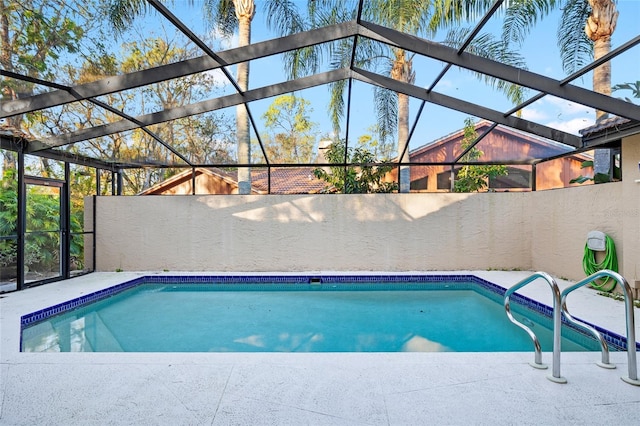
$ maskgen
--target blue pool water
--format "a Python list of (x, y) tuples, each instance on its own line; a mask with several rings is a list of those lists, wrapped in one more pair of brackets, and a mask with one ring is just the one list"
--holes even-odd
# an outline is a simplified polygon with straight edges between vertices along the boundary
[[(367, 352), (440, 351), (472, 352), (533, 351), (533, 345), (526, 333), (508, 321), (499, 294), (471, 282), (403, 283), (258, 284), (182, 283), (139, 284), (98, 301), (27, 323), (40, 314), (23, 319), (22, 351), (159, 352)], [(511, 303), (516, 318), (531, 322), (544, 350), (551, 351), (550, 319), (527, 308)], [(598, 350), (597, 344), (582, 334), (568, 329), (562, 343), (562, 351)]]

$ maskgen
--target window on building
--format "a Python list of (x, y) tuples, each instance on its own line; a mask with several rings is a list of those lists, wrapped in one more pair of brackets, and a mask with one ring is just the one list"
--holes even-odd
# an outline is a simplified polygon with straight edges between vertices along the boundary
[[(447, 170), (449, 171), (442, 172), (437, 175), (437, 189), (440, 190), (450, 190), (451, 188), (451, 171)], [(457, 177), (457, 169), (455, 173)]]
[(507, 167), (507, 175), (494, 177), (489, 179), (489, 188), (494, 189), (504, 189), (527, 188), (531, 188), (531, 170), (513, 167)]
[(411, 190), (424, 190), (428, 189), (428, 176), (419, 179), (417, 179), (411, 182), (410, 187)]

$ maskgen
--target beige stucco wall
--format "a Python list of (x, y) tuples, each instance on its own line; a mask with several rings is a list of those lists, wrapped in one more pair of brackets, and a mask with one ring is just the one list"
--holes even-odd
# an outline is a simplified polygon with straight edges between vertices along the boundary
[(622, 182), (610, 183), (529, 193), (531, 200), (530, 224), (531, 242), (530, 252), (532, 269), (544, 271), (573, 280), (584, 278), (582, 263), (587, 235), (589, 231), (598, 230), (610, 235), (616, 245), (619, 258), (623, 245), (622, 237), (623, 233), (622, 223), (612, 215), (612, 207), (619, 206), (622, 200)]
[(612, 220), (620, 221), (624, 230), (622, 237), (624, 251), (621, 257), (624, 268), (624, 277), (636, 288), (640, 289), (640, 134), (622, 140), (622, 162), (623, 180), (622, 184), (623, 196), (623, 202), (612, 211)]
[(163, 270), (270, 271), (366, 270), (394, 271), (474, 268), (530, 268), (528, 232), (522, 232), (526, 227), (526, 213), (529, 209), (525, 193), (506, 194), (436, 194), (249, 196), (230, 195), (157, 197), (97, 197), (97, 270)]
[(583, 278), (582, 259), (587, 232), (596, 229), (609, 234), (616, 243), (621, 273), (633, 284), (640, 288), (640, 190), (638, 166), (640, 159), (640, 136), (623, 140), (623, 182), (526, 193), (498, 193), (464, 194), (436, 193), (349, 195), (252, 195), (97, 197), (96, 226), (97, 271), (129, 270), (292, 271), (403, 271), (519, 268), (545, 271), (557, 276), (575, 280)]

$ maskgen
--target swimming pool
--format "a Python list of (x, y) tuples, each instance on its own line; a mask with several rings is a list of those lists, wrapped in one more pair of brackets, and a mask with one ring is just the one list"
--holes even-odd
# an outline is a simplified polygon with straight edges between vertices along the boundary
[[(386, 275), (378, 276), (269, 276), (144, 277), (57, 305), (22, 317), (21, 351), (174, 352), (387, 352), (422, 351), (490, 352), (532, 350), (532, 344), (527, 335), (509, 322), (501, 305), (504, 289), (474, 276)], [(516, 294), (512, 308), (518, 318), (533, 325), (544, 350), (551, 350), (550, 309)], [(562, 351), (598, 350), (598, 345), (582, 331), (564, 326)], [(620, 336), (613, 335), (608, 337), (611, 350), (617, 350), (617, 340)]]

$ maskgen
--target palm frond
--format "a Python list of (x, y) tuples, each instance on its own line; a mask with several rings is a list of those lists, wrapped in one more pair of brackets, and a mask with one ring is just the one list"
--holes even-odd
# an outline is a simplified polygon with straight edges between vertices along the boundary
[(336, 136), (339, 135), (342, 119), (344, 115), (345, 106), (344, 99), (344, 92), (346, 88), (347, 80), (340, 80), (329, 85), (330, 93), (329, 112), (331, 120)]
[(267, 28), (274, 29), (282, 36), (298, 33), (306, 30), (306, 24), (298, 9), (297, 5), (293, 1), (287, 0), (280, 0), (278, 1), (269, 1), (265, 3), (265, 11), (267, 18)]
[(317, 48), (315, 45), (303, 48), (289, 51), (284, 54), (285, 58), (284, 62), (285, 70), (289, 79), (293, 79), (303, 77), (317, 72), (320, 65), (322, 54), (322, 50)]
[(344, 22), (354, 20), (356, 17), (356, 11), (349, 3), (339, 0), (320, 0), (310, 2), (307, 12), (310, 28), (319, 28)]
[(398, 97), (397, 93), (385, 88), (374, 86), (374, 99), (377, 117), (377, 126), (379, 139), (381, 144), (386, 143), (389, 137), (393, 137), (397, 129), (398, 105)]
[(232, 0), (208, 0), (204, 2), (203, 10), (205, 15), (206, 21), (210, 24), (212, 28), (228, 37), (233, 35), (238, 26), (238, 20), (235, 11), (235, 7)]
[(563, 69), (565, 73), (570, 74), (586, 65), (590, 63), (593, 57), (593, 43), (587, 36), (584, 30), (585, 25), (591, 10), (590, 6), (586, 0), (569, 0), (563, 11), (557, 33), (558, 41)]
[(423, 34), (427, 28), (431, 8), (433, 2), (430, 0), (371, 0), (365, 11), (365, 17), (378, 24), (393, 28), (400, 31), (415, 34)]
[(369, 39), (363, 38), (359, 38), (354, 61), (354, 65), (357, 67), (369, 70), (376, 72), (380, 70), (387, 72), (391, 70), (388, 67), (389, 62), (392, 61), (392, 52), (391, 47), (382, 43)]
[(136, 18), (146, 13), (150, 6), (145, 0), (112, 0), (107, 6), (107, 15), (113, 26), (116, 31), (121, 32), (126, 30)]
[[(292, 1), (280, 1), (274, 0), (266, 3), (266, 11), (268, 16), (268, 25), (276, 27), (282, 36), (302, 31), (323, 27), (353, 19), (354, 11), (346, 7), (343, 1), (335, 0), (321, 0), (309, 2), (306, 13), (306, 20)], [(333, 42), (310, 46), (285, 53), (286, 60), (285, 65), (289, 78), (296, 78), (317, 72), (323, 62), (325, 56), (329, 58), (330, 66), (335, 69), (343, 67), (345, 62), (349, 63), (350, 54), (352, 47), (352, 39), (347, 40), (337, 40)]]
[(531, 30), (536, 24), (540, 20), (547, 16), (553, 10), (561, 5), (561, 0), (514, 0), (509, 2), (509, 6), (506, 10), (503, 24), (502, 41), (508, 44), (513, 43), (521, 45)]
[(337, 69), (349, 67), (351, 62), (351, 57), (353, 49), (353, 44), (355, 40), (351, 38), (348, 39), (338, 40), (329, 44), (328, 46), (329, 60), (331, 69)]
[(618, 84), (612, 87), (612, 91), (626, 90), (630, 90), (632, 93), (633, 97), (638, 98), (640, 98), (640, 80), (633, 83), (628, 83)]
[[(497, 40), (492, 34), (484, 33), (476, 37), (466, 49), (467, 52), (511, 66), (526, 70), (527, 68), (525, 58), (516, 50), (510, 49), (508, 44), (501, 40)], [(526, 89), (521, 86), (502, 80), (479, 73), (474, 73), (480, 78), (484, 79), (485, 82), (505, 94), (512, 103), (517, 104), (523, 102)], [(458, 28), (448, 31), (444, 44), (458, 49), (467, 36), (472, 29), (467, 28)]]
[[(428, 23), (429, 30), (434, 33), (440, 29), (453, 26), (453, 25), (476, 20), (480, 16), (484, 15), (488, 9), (492, 6), (495, 0), (446, 0), (444, 1), (434, 1), (432, 13)], [(506, 5), (503, 7), (506, 9)]]

